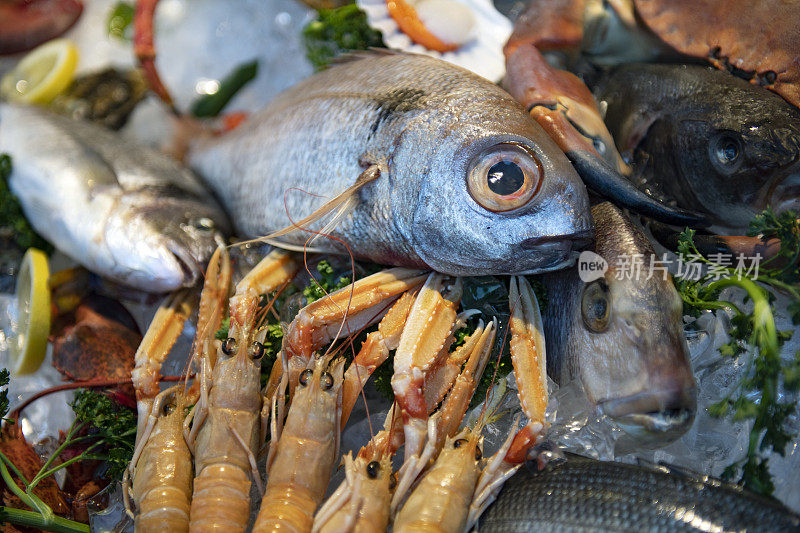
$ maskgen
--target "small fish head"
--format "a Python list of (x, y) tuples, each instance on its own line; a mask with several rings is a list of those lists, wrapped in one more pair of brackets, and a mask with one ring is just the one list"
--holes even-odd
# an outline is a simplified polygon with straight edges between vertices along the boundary
[[(117, 247), (129, 243), (136, 243), (136, 250), (116, 250), (116, 253), (136, 256), (139, 263), (138, 271), (130, 272), (129, 278), (137, 281), (133, 284), (153, 292), (174, 290), (183, 286), (193, 286), (202, 276), (204, 266), (219, 244), (224, 243), (224, 234), (229, 232), (229, 226), (221, 212), (201, 201), (166, 195), (159, 197), (155, 191), (141, 191), (127, 195), (123, 201), (135, 203), (132, 217), (106, 229), (107, 239), (111, 246)], [(116, 231), (127, 237), (121, 239)]]
[(800, 113), (779, 97), (761, 88), (748, 86), (742, 92), (734, 92), (727, 101), (695, 115), (683, 118), (673, 129), (670, 149), (681, 156), (676, 158), (681, 178), (675, 181), (682, 190), (673, 193), (688, 206), (705, 211), (722, 226), (738, 229), (746, 228), (752, 216), (770, 206), (782, 210), (798, 206), (800, 193), (800, 172), (797, 165), (800, 160)]
[[(522, 108), (515, 104), (514, 108), (497, 111), (501, 106), (475, 106), (467, 116), (460, 117), (460, 127), (451, 126), (436, 146), (436, 151), (420, 163), (420, 155), (407, 154), (405, 158), (417, 160), (425, 175), (414, 204), (407, 232), (416, 252), (434, 270), (453, 275), (470, 275), (532, 273), (562, 268), (573, 261), (578, 251), (587, 244), (593, 232), (586, 190), (578, 175), (563, 153)], [(422, 139), (409, 139), (407, 149), (431, 143)]]
[(682, 327), (682, 303), (667, 273), (655, 271), (651, 278), (647, 279), (651, 258), (646, 257), (638, 277), (633, 271), (629, 279), (617, 268), (613, 255), (604, 254), (611, 266), (604, 276), (583, 285), (576, 320), (582, 325), (581, 334), (577, 336), (584, 345), (576, 351), (582, 355), (578, 362), (580, 379), (588, 397), (604, 413), (620, 424), (624, 430), (642, 441), (665, 442), (676, 438), (691, 426), (696, 408), (696, 388)]

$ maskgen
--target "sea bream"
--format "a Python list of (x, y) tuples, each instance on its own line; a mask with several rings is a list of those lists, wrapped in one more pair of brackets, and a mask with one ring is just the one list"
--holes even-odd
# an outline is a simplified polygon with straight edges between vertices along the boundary
[[(308, 78), (287, 91), (233, 132), (195, 144), (188, 158), (191, 165), (216, 193), (243, 236), (261, 237), (303, 220), (333, 198), (331, 218), (302, 224), (329, 233), (349, 246), (356, 258), (387, 264), (427, 268), (451, 275), (499, 274), (546, 271), (564, 267), (589, 240), (592, 230), (586, 189), (564, 154), (513, 98), (494, 84), (463, 69), (425, 55), (365, 53)], [(296, 230), (269, 240), (285, 248), (301, 249), (311, 234)], [(310, 246), (313, 251), (343, 254), (347, 249), (331, 238), (319, 237)]]
[(214, 199), (190, 172), (168, 157), (126, 141), (113, 132), (93, 124), (58, 116), (38, 108), (0, 104), (0, 153), (9, 153), (12, 159), (12, 172), (9, 178), (10, 191), (18, 198), (31, 225), (58, 249), (92, 271), (119, 282), (150, 292), (167, 291), (194, 284), (203, 271), (205, 263), (230, 228), (226, 216)]
[(669, 274), (653, 266), (652, 276), (648, 267), (653, 260), (660, 260), (644, 233), (611, 203), (605, 202), (591, 207), (596, 231), (593, 250), (609, 267), (602, 275), (587, 282), (580, 277), (579, 267), (543, 275), (542, 279), (552, 300), (543, 313), (549, 373), (560, 386), (576, 378), (580, 381), (589, 400), (641, 443), (663, 444), (678, 437), (691, 426), (696, 408), (696, 387), (683, 330), (682, 303)]

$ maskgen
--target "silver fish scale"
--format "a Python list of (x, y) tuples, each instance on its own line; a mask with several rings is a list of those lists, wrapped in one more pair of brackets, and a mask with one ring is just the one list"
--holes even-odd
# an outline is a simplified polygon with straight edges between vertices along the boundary
[[(369, 165), (378, 165), (381, 176), (358, 192), (355, 205), (331, 233), (348, 244), (357, 257), (387, 264), (434, 268), (456, 274), (475, 272), (536, 270), (547, 258), (521, 254), (519, 243), (530, 237), (588, 232), (590, 226), (583, 187), (564, 155), (508, 94), (487, 80), (441, 61), (423, 56), (400, 54), (367, 54), (363, 57), (333, 67), (293, 87), (232, 133), (194, 145), (189, 162), (217, 194), (241, 232), (252, 237), (264, 235), (305, 217), (351, 185)], [(516, 219), (480, 208), (466, 190), (466, 169), (471, 158), (486, 147), (508, 140), (530, 144), (550, 179), (542, 188), (537, 201), (522, 209)], [(323, 252), (345, 253), (343, 246), (322, 237), (312, 245)], [(290, 245), (303, 245), (310, 234), (297, 232), (280, 238)], [(311, 227), (319, 230), (328, 219)]]
[(612, 462), (603, 462), (571, 455), (565, 463), (548, 466), (542, 473), (523, 469), (506, 482), (497, 500), (482, 517), (477, 528), (480, 533), (528, 531), (546, 532), (645, 531), (677, 532), (700, 531), (711, 532), (746, 531), (750, 532), (799, 531), (800, 518), (774, 501), (749, 493), (728, 484), (659, 469)]

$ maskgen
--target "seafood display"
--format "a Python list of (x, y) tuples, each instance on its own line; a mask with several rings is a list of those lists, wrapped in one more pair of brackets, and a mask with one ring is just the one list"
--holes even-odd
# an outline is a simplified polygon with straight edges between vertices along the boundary
[(692, 422), (696, 408), (695, 385), (683, 331), (681, 300), (669, 276), (657, 274), (648, 279), (620, 276), (618, 258), (639, 255), (653, 260), (655, 253), (645, 234), (612, 204), (605, 202), (591, 207), (595, 227), (595, 242), (592, 250), (610, 264), (608, 270), (599, 278), (587, 283), (580, 278), (576, 267), (545, 275), (542, 280), (558, 305), (549, 305), (543, 315), (545, 336), (548, 340), (548, 371), (557, 383), (566, 383), (578, 377), (589, 399), (605, 413), (619, 422), (622, 427), (642, 441), (654, 441), (661, 444), (680, 436)]
[(14, 530), (174, 532), (571, 531), (800, 531), (800, 486), (794, 476), (800, 455), (800, 115), (795, 105), (795, 6), (752, 5), (753, 21), (765, 20), (770, 9), (785, 16), (770, 39), (745, 34), (742, 18), (701, 1), (695, 18), (686, 4), (649, 0), (281, 0), (92, 2), (0, 2), (0, 53), (38, 47), (0, 63), (0, 274), (16, 283), (13, 294), (0, 293), (0, 517)]
[(726, 73), (699, 66), (645, 65), (619, 66), (598, 84), (595, 95), (607, 108), (605, 119), (620, 151), (634, 165), (634, 179), (652, 194), (676, 201), (681, 206), (704, 213), (717, 225), (733, 231), (744, 231), (754, 215), (769, 206), (778, 212), (798, 208), (800, 196), (800, 111), (773, 94)]
[[(569, 454), (564, 461), (552, 461), (541, 473), (523, 469), (508, 481), (494, 506), (487, 511), (475, 530), (480, 532), (549, 531), (578, 530), (587, 531), (684, 531), (733, 530), (744, 527), (754, 531), (797, 531), (800, 526), (800, 516), (774, 501), (743, 490), (739, 487), (710, 478), (662, 466), (641, 466), (595, 460)], [(615, 506), (609, 506), (607, 501), (615, 501)]]
[(11, 155), (13, 163), (9, 186), (36, 230), (74, 260), (114, 280), (151, 292), (161, 292), (195, 284), (208, 258), (229, 229), (227, 219), (212, 197), (192, 174), (169, 158), (148, 149), (135, 147), (103, 128), (84, 122), (71, 120), (38, 109), (0, 103), (0, 150)]

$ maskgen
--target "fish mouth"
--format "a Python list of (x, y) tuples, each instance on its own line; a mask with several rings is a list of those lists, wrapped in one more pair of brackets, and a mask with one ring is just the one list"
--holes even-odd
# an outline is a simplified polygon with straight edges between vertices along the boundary
[(790, 210), (800, 210), (800, 173), (794, 172), (783, 180), (775, 189), (770, 196), (769, 204), (777, 214)]
[(606, 400), (598, 403), (598, 409), (610, 418), (640, 445), (662, 445), (679, 437), (690, 428), (694, 420), (696, 405), (696, 389), (689, 389), (641, 392), (626, 397)]
[(585, 230), (566, 235), (534, 237), (526, 239), (520, 243), (520, 249), (528, 251), (535, 251), (544, 258), (540, 265), (529, 271), (511, 273), (515, 274), (535, 274), (557, 270), (569, 267), (576, 261), (580, 251), (590, 245), (593, 241), (594, 235), (592, 230)]
[(182, 285), (186, 287), (193, 286), (197, 281), (201, 275), (202, 267), (196, 258), (187, 250), (176, 242), (170, 242), (167, 246), (167, 248), (180, 268), (183, 281)]

